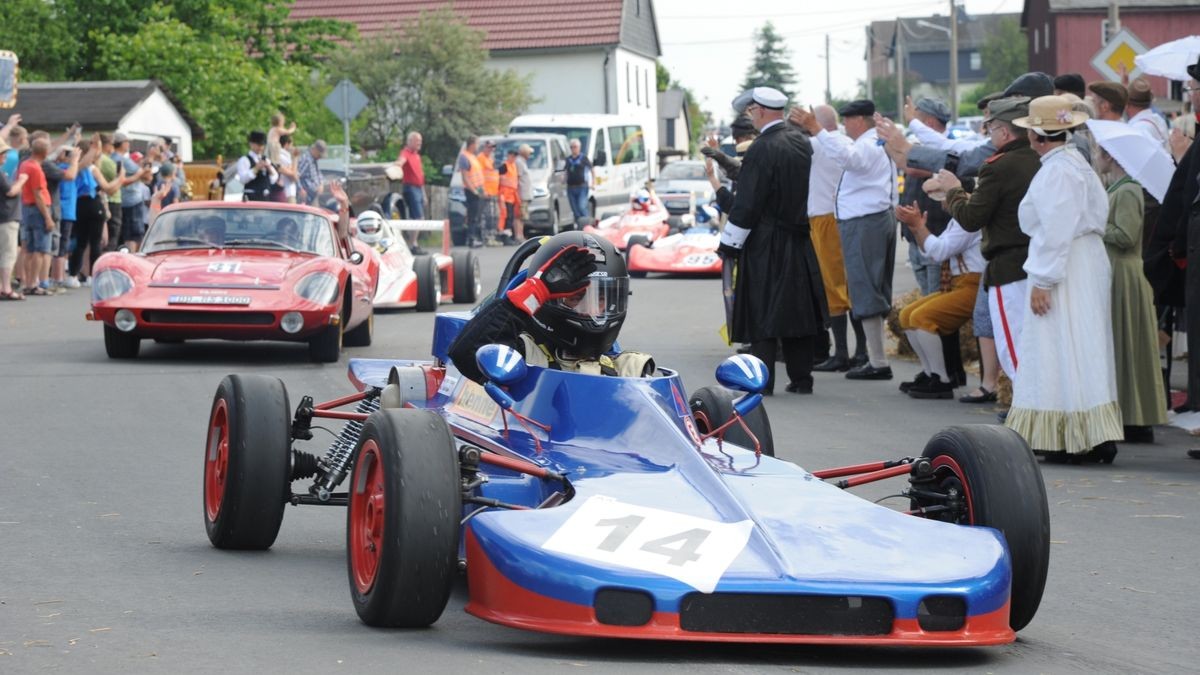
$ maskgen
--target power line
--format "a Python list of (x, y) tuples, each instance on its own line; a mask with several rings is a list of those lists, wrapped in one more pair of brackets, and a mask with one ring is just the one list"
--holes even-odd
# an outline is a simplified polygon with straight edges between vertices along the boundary
[[(828, 32), (838, 32), (852, 30), (861, 30), (862, 20), (855, 20), (826, 26), (814, 27), (808, 30), (789, 33), (775, 33), (780, 37), (788, 38), (805, 37), (822, 34)], [(752, 36), (733, 38), (720, 38), (674, 42), (664, 42), (662, 46), (687, 46), (751, 42), (756, 38)]]

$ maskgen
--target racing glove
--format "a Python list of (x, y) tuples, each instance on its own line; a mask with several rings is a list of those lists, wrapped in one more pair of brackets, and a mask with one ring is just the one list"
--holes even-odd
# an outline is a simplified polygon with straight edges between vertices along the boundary
[(588, 276), (596, 270), (595, 260), (588, 249), (578, 246), (566, 246), (525, 281), (513, 289), (507, 292), (506, 297), (518, 308), (532, 317), (546, 301), (572, 296), (588, 286)]

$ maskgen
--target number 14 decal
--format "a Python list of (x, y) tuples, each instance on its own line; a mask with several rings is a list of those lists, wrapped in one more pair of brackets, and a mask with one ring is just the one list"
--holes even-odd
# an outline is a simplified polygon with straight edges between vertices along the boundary
[[(683, 532), (644, 542), (639, 548), (643, 551), (666, 556), (670, 565), (680, 565), (698, 560), (700, 556), (696, 551), (712, 532), (708, 529), (693, 528)], [(613, 532), (600, 543), (599, 548), (604, 551), (615, 552), (629, 537), (635, 528), (646, 519), (642, 516), (631, 515), (619, 518), (601, 520), (596, 523), (596, 527), (614, 527)], [(677, 547), (671, 549), (668, 545), (677, 543)]]
[(753, 527), (750, 520), (728, 523), (647, 507), (620, 502), (611, 498), (596, 496), (585, 501), (543, 545), (544, 549), (590, 560), (675, 578), (703, 592), (712, 592), (720, 578), (745, 547)]

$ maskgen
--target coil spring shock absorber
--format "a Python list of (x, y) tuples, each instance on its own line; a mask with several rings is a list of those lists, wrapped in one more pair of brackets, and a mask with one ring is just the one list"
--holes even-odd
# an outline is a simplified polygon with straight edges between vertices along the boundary
[[(356, 420), (349, 420), (340, 434), (323, 458), (316, 461), (321, 473), (308, 491), (322, 501), (328, 501), (333, 490), (344, 480), (364, 426), (363, 422)], [(380, 409), (380, 398), (377, 391), (358, 402), (355, 412), (369, 414)]]

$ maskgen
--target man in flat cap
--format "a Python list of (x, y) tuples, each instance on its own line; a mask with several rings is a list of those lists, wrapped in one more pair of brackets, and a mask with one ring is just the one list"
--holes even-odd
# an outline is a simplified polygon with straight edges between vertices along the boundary
[(878, 145), (874, 119), (875, 107), (873, 101), (862, 99), (845, 104), (840, 111), (846, 136), (832, 134), (820, 126), (812, 113), (799, 108), (793, 108), (791, 120), (811, 134), (824, 152), (842, 169), (835, 204), (853, 316), (862, 322), (867, 344), (868, 363), (846, 372), (847, 379), (874, 380), (891, 380), (892, 372), (884, 347), (883, 322), (891, 307), (897, 224), (894, 208), (897, 202), (896, 168), (882, 146)]
[(1125, 110), (1130, 125), (1164, 148), (1169, 151), (1169, 131), (1164, 118), (1151, 109), (1154, 98), (1150, 84), (1144, 77), (1138, 77), (1131, 81), (1127, 89), (1128, 93), (1128, 98)]
[(1026, 274), (1023, 268), (1028, 251), (1029, 237), (1021, 231), (1018, 219), (1018, 207), (1041, 164), (1039, 156), (1032, 150), (1027, 134), (1012, 121), (1028, 114), (1029, 97), (1011, 97), (994, 100), (989, 104), (984, 126), (996, 151), (979, 170), (974, 191), (967, 193), (955, 175), (943, 170), (925, 184), (924, 189), (932, 194), (945, 193), (943, 208), (968, 232), (982, 231), (982, 253), (987, 262), (982, 281), (988, 292), (989, 310), (999, 362), (1010, 379), (1015, 378), (1019, 359), (1015, 349), (1026, 304)]
[[(929, 144), (936, 147), (943, 147), (943, 141), (948, 140), (946, 126), (951, 117), (949, 108), (945, 102), (937, 98), (921, 97), (914, 105), (910, 97), (906, 97), (904, 116), (909, 131), (915, 135), (922, 145)], [(899, 202), (905, 205), (916, 203), (927, 216), (926, 226), (933, 235), (939, 235), (949, 222), (949, 218), (937, 203), (927, 197), (920, 186), (932, 173), (913, 167), (907, 167), (904, 193)], [(911, 233), (906, 228), (900, 231), (909, 244), (909, 262), (922, 295), (928, 295), (939, 290), (941, 283), (941, 266), (923, 255)]]
[(1124, 116), (1125, 107), (1128, 99), (1128, 93), (1125, 87), (1119, 83), (1106, 81), (1098, 81), (1088, 84), (1088, 94), (1086, 98), (1096, 112), (1096, 118), (1108, 121), (1121, 121)]
[(730, 331), (731, 340), (750, 343), (752, 353), (768, 365), (769, 377), (764, 393), (773, 393), (777, 342), (781, 342), (789, 381), (786, 391), (811, 394), (813, 382), (811, 374), (815, 338), (824, 328), (827, 310), (819, 267), (810, 239), (807, 202), (812, 150), (808, 137), (783, 122), (784, 94), (770, 87), (755, 87), (733, 100), (734, 110), (747, 115), (760, 135), (750, 146), (743, 159), (733, 204), (721, 236), (720, 250), (728, 265), (737, 260), (737, 282)]
[(275, 168), (264, 154), (268, 134), (258, 130), (248, 133), (248, 139), (249, 150), (247, 154), (238, 159), (236, 166), (237, 177), (244, 187), (243, 197), (244, 201), (270, 201), (270, 187), (277, 182), (279, 177)]

